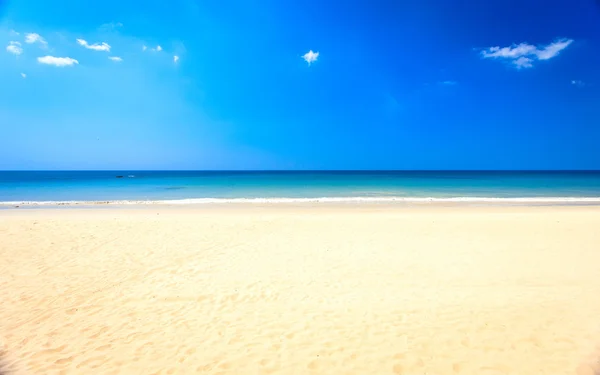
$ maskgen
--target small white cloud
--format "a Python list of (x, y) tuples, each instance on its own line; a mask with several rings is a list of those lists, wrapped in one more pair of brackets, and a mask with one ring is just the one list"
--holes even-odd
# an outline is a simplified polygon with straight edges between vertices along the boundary
[(117, 62), (121, 62), (124, 60), (120, 57), (116, 56), (109, 56), (111, 57), (107, 57), (111, 60)]
[(173, 57), (173, 62), (176, 63), (179, 61), (179, 56), (175, 55)]
[(529, 68), (533, 67), (532, 63), (532, 59), (524, 56), (522, 56), (517, 59), (513, 61), (513, 63), (518, 69), (523, 68)]
[(79, 64), (79, 62), (75, 59), (68, 57), (57, 57), (51, 56), (47, 55), (49, 56), (39, 57), (38, 56), (37, 61), (42, 64), (51, 65), (59, 67), (71, 66), (75, 64)]
[(443, 85), (457, 85), (458, 83), (459, 82), (449, 80), (441, 82)]
[(536, 46), (525, 43), (520, 43), (520, 44), (502, 48), (498, 46), (490, 47), (480, 52), (483, 58), (498, 58), (511, 60), (512, 64), (518, 68), (532, 68), (534, 60), (548, 60), (558, 55), (563, 50), (569, 46), (574, 41), (571, 39), (559, 39), (554, 42), (544, 46)]
[[(159, 45), (158, 45), (154, 48), (150, 48), (150, 51), (155, 52), (159, 52), (163, 50), (163, 48)], [(145, 45), (143, 45), (142, 50), (144, 51), (148, 50), (148, 47)]]
[(6, 47), (6, 51), (13, 54), (18, 56), (18, 55), (22, 54), (23, 50), (21, 46), (21, 43), (17, 41), (10, 41), (8, 46)]
[(585, 86), (585, 83), (583, 81), (579, 80), (572, 80), (571, 83), (573, 85), (580, 88)]
[(36, 33), (29, 33), (25, 34), (25, 42), (29, 44), (38, 43), (42, 44), (43, 45), (47, 45), (47, 43), (45, 39), (38, 34)]
[(97, 51), (102, 51), (109, 52), (111, 48), (111, 47), (108, 43), (103, 42), (99, 44), (98, 43), (90, 44), (85, 40), (81, 39), (76, 39), (77, 43), (85, 48)]
[(313, 52), (311, 49), (310, 51), (303, 55), (302, 57), (309, 65), (313, 62), (317, 61), (317, 60), (319, 56), (319, 52)]
[(20, 73), (20, 75), (23, 77), (21, 78), (25, 78), (28, 76), (24, 73)]
[(12, 36), (16, 36), (20, 35), (20, 33), (12, 29), (9, 31), (9, 35)]

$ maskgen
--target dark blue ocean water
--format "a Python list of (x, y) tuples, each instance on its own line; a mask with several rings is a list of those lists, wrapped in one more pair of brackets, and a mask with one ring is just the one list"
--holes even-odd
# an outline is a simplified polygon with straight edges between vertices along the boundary
[(5, 171), (0, 173), (0, 202), (45, 201), (97, 201), (120, 200), (170, 200), (212, 198), (301, 198), (344, 197), (455, 198), (468, 197), (507, 198), (566, 197), (591, 197), (600, 198), (600, 172), (544, 172), (418, 171), (302, 172), (235, 172), (173, 171)]

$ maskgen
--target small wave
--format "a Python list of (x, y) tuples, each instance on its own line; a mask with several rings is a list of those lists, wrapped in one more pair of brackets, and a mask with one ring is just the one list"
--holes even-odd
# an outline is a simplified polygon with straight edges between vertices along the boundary
[(243, 203), (254, 204), (305, 203), (390, 203), (394, 202), (419, 203), (454, 202), (477, 203), (529, 203), (550, 204), (573, 203), (600, 203), (600, 197), (501, 197), (450, 197), (446, 198), (428, 197), (322, 197), (318, 198), (201, 198), (166, 200), (119, 200), (97, 201), (10, 201), (0, 202), (0, 206), (66, 206), (89, 205), (174, 205)]

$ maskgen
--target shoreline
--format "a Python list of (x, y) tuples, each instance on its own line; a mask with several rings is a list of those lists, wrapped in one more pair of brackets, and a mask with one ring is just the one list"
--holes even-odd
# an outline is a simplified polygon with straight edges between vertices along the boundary
[(0, 201), (0, 208), (21, 207), (60, 207), (65, 206), (69, 207), (78, 206), (92, 207), (97, 206), (169, 206), (220, 205), (250, 205), (265, 204), (269, 205), (290, 204), (344, 204), (348, 203), (365, 204), (467, 204), (474, 203), (506, 205), (514, 204), (521, 205), (600, 205), (600, 197), (446, 197), (340, 197), (320, 197), (316, 198), (199, 198), (164, 200), (82, 200), (60, 201)]

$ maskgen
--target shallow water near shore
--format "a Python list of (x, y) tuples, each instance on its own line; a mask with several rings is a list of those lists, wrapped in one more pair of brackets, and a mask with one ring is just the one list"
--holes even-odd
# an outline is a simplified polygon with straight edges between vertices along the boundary
[(591, 202), (600, 201), (600, 171), (518, 171), (514, 172), (504, 171), (322, 171), (316, 172), (300, 171), (262, 171), (258, 172), (226, 171), (0, 171), (0, 201), (9, 204), (51, 202), (55, 204), (92, 203), (141, 204), (169, 202), (175, 204), (234, 202), (239, 201), (284, 203), (288, 202), (317, 201), (417, 202), (422, 201), (491, 201), (501, 199), (507, 202)]

